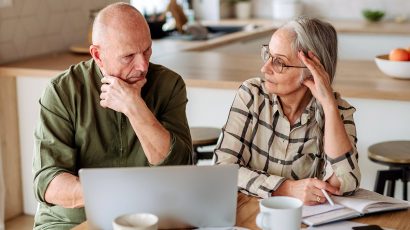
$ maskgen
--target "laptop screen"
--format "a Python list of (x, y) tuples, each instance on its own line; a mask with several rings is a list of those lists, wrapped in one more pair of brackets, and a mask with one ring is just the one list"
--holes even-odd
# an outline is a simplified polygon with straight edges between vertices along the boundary
[(107, 168), (89, 169), (81, 169), (79, 173), (84, 194), (85, 208), (89, 229), (112, 229), (112, 220), (121, 215), (132, 213), (151, 213), (159, 216), (159, 228), (204, 227), (230, 227), (235, 225), (236, 212), (238, 165), (219, 165), (217, 166), (174, 166), (152, 167)]

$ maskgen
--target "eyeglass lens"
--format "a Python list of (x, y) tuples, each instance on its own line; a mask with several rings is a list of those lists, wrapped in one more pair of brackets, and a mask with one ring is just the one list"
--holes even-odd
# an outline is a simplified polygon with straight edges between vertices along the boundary
[(270, 55), (268, 46), (262, 46), (261, 53), (261, 57), (263, 61), (264, 62), (266, 63), (272, 57), (272, 66), (275, 72), (280, 73), (283, 71), (284, 65), (284, 64), (281, 59), (277, 58), (275, 58)]

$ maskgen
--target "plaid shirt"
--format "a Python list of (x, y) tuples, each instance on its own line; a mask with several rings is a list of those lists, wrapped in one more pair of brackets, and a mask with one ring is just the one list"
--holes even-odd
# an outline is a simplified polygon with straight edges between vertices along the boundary
[(360, 171), (358, 165), (358, 154), (356, 148), (356, 130), (353, 115), (355, 108), (340, 98), (339, 94), (335, 93), (339, 111), (348, 135), (353, 147), (351, 151), (335, 159), (319, 153), (316, 143), (316, 136), (307, 129), (310, 120), (314, 118), (313, 98), (299, 119), (292, 126), (284, 115), (277, 96), (268, 93), (261, 78), (253, 78), (244, 82), (239, 89), (232, 105), (227, 122), (222, 131), (222, 137), (215, 150), (217, 164), (236, 164), (240, 166), (239, 171), (238, 186), (240, 191), (248, 194), (265, 198), (271, 195), (286, 178), (296, 180), (313, 177), (318, 172), (323, 180), (329, 179), (334, 172), (341, 183), (340, 191), (346, 195), (352, 193), (359, 187), (360, 177)]

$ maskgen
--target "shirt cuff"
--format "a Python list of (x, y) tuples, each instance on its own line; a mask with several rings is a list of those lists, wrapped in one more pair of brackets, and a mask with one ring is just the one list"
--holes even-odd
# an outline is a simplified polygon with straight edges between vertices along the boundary
[(152, 164), (148, 161), (149, 166), (152, 167), (159, 166), (163, 164), (167, 161), (173, 150), (175, 145), (176, 140), (175, 136), (171, 133), (170, 132), (171, 138), (171, 144), (168, 152), (166, 156), (163, 160), (156, 164)]
[(67, 173), (72, 174), (72, 172), (65, 170), (59, 169), (54, 167), (52, 168), (44, 171), (39, 174), (35, 180), (35, 195), (38, 201), (38, 202), (43, 203), (49, 206), (54, 206), (54, 204), (48, 203), (45, 198), (45, 194), (52, 180), (60, 174), (63, 173)]
[(271, 175), (266, 178), (266, 179), (259, 187), (257, 190), (257, 195), (261, 197), (262, 198), (267, 198), (272, 196), (273, 191), (274, 191), (287, 179), (279, 176)]

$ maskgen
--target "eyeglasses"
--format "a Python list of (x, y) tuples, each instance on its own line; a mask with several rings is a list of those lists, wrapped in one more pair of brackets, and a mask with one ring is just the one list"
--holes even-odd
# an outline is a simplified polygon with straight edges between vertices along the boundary
[(277, 73), (282, 73), (284, 70), (284, 68), (308, 68), (305, 66), (298, 66), (286, 65), (282, 59), (277, 57), (274, 57), (270, 54), (268, 45), (262, 45), (261, 52), (261, 57), (264, 63), (266, 63), (271, 57), (272, 59), (272, 64), (271, 62), (274, 71)]

